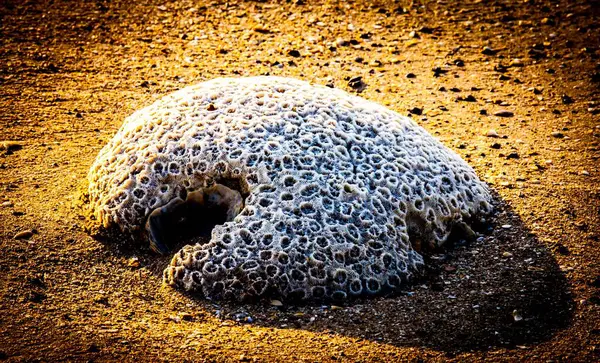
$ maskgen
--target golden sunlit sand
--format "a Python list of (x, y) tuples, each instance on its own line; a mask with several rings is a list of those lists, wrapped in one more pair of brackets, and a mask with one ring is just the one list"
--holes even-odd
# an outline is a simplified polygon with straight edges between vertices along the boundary
[[(600, 268), (597, 255), (600, 237), (599, 141), (600, 127), (598, 6), (592, 1), (356, 2), (249, 2), (11, 1), (0, 3), (0, 272), (0, 360), (15, 361), (444, 361), (597, 361), (600, 332)], [(292, 77), (345, 90), (409, 116), (462, 157), (493, 190), (497, 212), (478, 238), (470, 242), (458, 238), (449, 246), (425, 254), (426, 269), (417, 281), (390, 295), (354, 299), (339, 305), (303, 304), (267, 299), (245, 304), (207, 300), (162, 284), (162, 271), (170, 259), (151, 253), (146, 240), (131, 246), (89, 235), (85, 194), (87, 172), (101, 148), (111, 139), (127, 116), (178, 89), (215, 78), (260, 75)]]

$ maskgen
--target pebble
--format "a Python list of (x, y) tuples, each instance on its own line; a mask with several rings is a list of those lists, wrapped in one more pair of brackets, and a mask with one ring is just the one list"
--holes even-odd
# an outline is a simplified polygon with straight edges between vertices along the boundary
[(189, 313), (182, 313), (181, 315), (181, 319), (185, 321), (189, 321), (187, 322), (193, 321), (193, 316)]
[(431, 70), (434, 72), (434, 77), (439, 77), (440, 75), (448, 73), (448, 70), (446, 69), (444, 69), (438, 66), (439, 67), (435, 67)]
[(560, 132), (556, 131), (551, 133), (551, 136), (557, 138), (564, 138), (564, 134), (563, 134)]
[(351, 88), (356, 90), (360, 92), (366, 88), (366, 84), (362, 81), (362, 77), (360, 76), (359, 76), (351, 78), (348, 82), (348, 84)]
[(133, 257), (128, 260), (128, 266), (131, 267), (136, 268), (140, 267), (140, 263), (138, 258), (137, 257)]
[(288, 55), (294, 57), (300, 57), (301, 55), (299, 51), (297, 50), (290, 50), (289, 52), (288, 50)]
[(542, 91), (540, 89), (533, 87), (531, 88), (530, 88), (527, 90), (532, 92), (536, 95), (538, 95), (542, 94)]
[(501, 110), (494, 112), (493, 116), (504, 117), (511, 117), (515, 114), (511, 111), (507, 110)]
[(421, 115), (423, 111), (423, 109), (421, 108), (415, 107), (413, 108), (408, 111), (412, 114), (417, 115)]
[(0, 151), (7, 151), (7, 152), (19, 150), (22, 148), (22, 144), (16, 141), (0, 141)]
[(410, 39), (404, 44), (408, 47), (412, 47), (418, 44), (419, 43), (417, 39), (413, 38), (414, 39)]
[(10, 201), (6, 201), (2, 203), (1, 206), (4, 207), (12, 207), (13, 205), (14, 204)]
[(489, 47), (485, 46), (482, 50), (482, 54), (487, 55), (494, 55), (498, 52), (497, 51)]
[(515, 58), (509, 64), (509, 66), (516, 67), (523, 67), (524, 65), (523, 61), (521, 59)]
[(31, 230), (27, 230), (19, 232), (12, 238), (17, 240), (22, 239), (28, 239), (32, 237), (33, 235), (33, 231)]
[(512, 314), (515, 322), (519, 322), (523, 319), (519, 312), (515, 309), (516, 310), (513, 310)]
[(409, 34), (409, 37), (412, 38), (416, 38), (416, 39), (420, 38), (419, 34), (415, 31), (411, 31)]
[(504, 229), (511, 229), (512, 227), (512, 225), (507, 224), (500, 226)]
[(512, 253), (508, 252), (503, 252), (502, 256), (508, 258), (508, 257), (512, 257), (513, 255)]
[(500, 136), (499, 135), (496, 130), (492, 129), (491, 129), (487, 131), (486, 136), (488, 137), (492, 137), (496, 138)]
[(466, 97), (459, 96), (457, 99), (457, 101), (475, 102), (476, 102), (476, 98), (474, 96), (470, 95), (469, 95)]
[(591, 174), (587, 171), (586, 170), (582, 170), (581, 173), (581, 175), (588, 176)]
[(571, 104), (573, 103), (573, 99), (569, 96), (565, 94), (561, 96), (561, 101), (562, 99), (563, 104)]
[(283, 306), (283, 303), (279, 300), (274, 299), (270, 301), (270, 305), (273, 306), (279, 307)]
[(406, 78), (412, 79), (417, 77), (416, 76), (414, 73), (413, 73), (408, 73), (407, 75), (406, 73)]

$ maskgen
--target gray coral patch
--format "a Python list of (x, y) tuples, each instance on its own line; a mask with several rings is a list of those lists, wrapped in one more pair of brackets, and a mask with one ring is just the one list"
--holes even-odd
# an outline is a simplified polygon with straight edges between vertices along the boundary
[[(107, 228), (116, 224), (124, 232), (133, 235), (147, 227), (149, 240), (156, 242), (163, 222), (157, 209), (171, 210), (173, 201), (216, 199), (230, 215), (214, 227), (209, 242), (187, 245), (177, 252), (164, 272), (164, 281), (211, 298), (242, 299), (267, 295), (291, 299), (338, 299), (396, 289), (418, 270), (424, 260), (411, 244), (416, 239), (436, 247), (446, 242), (454, 226), (485, 216), (491, 211), (491, 196), (486, 186), (459, 156), (444, 146), (411, 120), (379, 105), (341, 91), (288, 78), (270, 77), (217, 79), (180, 90), (131, 115), (108, 145), (103, 148), (89, 172), (89, 194), (95, 216)], [(230, 195), (208, 193), (217, 184), (237, 192)], [(237, 193), (245, 199), (235, 202)]]

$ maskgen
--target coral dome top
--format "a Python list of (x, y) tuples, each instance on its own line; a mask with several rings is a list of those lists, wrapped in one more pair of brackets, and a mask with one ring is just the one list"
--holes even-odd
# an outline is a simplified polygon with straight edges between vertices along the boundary
[[(338, 299), (396, 289), (424, 263), (413, 245), (417, 240), (436, 247), (444, 243), (455, 226), (486, 215), (491, 211), (491, 197), (487, 187), (458, 155), (444, 146), (410, 119), (377, 104), (339, 90), (282, 77), (251, 77), (246, 78), (220, 78), (182, 89), (129, 116), (112, 140), (101, 150), (88, 175), (90, 201), (96, 217), (106, 229), (117, 225), (125, 234), (145, 233), (155, 248), (164, 252), (165, 229), (160, 218), (184, 203), (197, 206), (192, 211), (221, 205), (226, 212), (224, 220), (213, 228), (208, 242), (194, 240), (175, 254), (164, 274), (165, 281), (211, 298), (242, 299), (264, 295), (292, 299)], [(201, 224), (209, 220), (206, 213), (192, 212), (185, 217)]]

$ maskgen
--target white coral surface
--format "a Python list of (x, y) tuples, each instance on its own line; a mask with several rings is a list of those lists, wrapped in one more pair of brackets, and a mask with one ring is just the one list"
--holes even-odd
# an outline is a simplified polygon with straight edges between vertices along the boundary
[(281, 77), (219, 78), (180, 90), (131, 115), (111, 141), (102, 149), (89, 173), (89, 194), (95, 216), (106, 227), (117, 225), (126, 233), (133, 234), (141, 229), (151, 212), (176, 198), (225, 180), (239, 181), (239, 192), (246, 197), (242, 211), (231, 221), (215, 226), (209, 242), (187, 245), (176, 253), (164, 274), (165, 281), (211, 298), (241, 299), (266, 295), (292, 299), (335, 299), (396, 289), (413, 275), (424, 261), (411, 244), (417, 238), (427, 245), (442, 245), (456, 224), (484, 216), (491, 211), (491, 196), (486, 186), (465, 162), (410, 119), (379, 105), (339, 90)]

